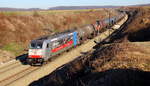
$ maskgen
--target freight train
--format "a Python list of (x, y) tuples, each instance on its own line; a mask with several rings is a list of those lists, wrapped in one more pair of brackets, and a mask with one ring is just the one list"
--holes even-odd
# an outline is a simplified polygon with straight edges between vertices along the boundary
[(82, 27), (71, 30), (56, 34), (49, 36), (42, 37), (31, 41), (29, 47), (27, 61), (27, 63), (31, 65), (35, 65), (39, 64), (42, 65), (42, 64), (50, 59), (55, 56), (65, 51), (82, 43), (86, 40), (86, 39), (91, 38), (99, 34), (99, 33), (102, 28), (106, 28), (114, 24), (118, 21), (123, 18), (125, 14), (119, 14), (121, 15), (110, 18), (99, 21), (96, 21), (95, 24), (90, 24), (83, 26)]

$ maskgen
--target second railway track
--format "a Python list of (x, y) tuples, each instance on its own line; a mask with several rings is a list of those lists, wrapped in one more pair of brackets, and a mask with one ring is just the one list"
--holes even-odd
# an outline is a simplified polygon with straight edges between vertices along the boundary
[(4, 78), (4, 79), (0, 81), (0, 85), (2, 86), (6, 86), (19, 79), (34, 71), (38, 69), (40, 67), (28, 67), (24, 69), (6, 78)]
[(3, 67), (0, 68), (0, 74), (4, 73), (17, 67), (21, 66), (22, 65), (18, 62), (14, 62), (16, 63), (12, 63)]

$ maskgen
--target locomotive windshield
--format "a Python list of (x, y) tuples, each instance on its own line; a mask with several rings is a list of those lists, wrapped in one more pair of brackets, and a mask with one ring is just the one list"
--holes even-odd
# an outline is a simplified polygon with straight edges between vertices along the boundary
[(30, 46), (31, 49), (41, 49), (42, 47), (42, 43), (37, 43), (39, 42), (35, 43), (31, 43)]

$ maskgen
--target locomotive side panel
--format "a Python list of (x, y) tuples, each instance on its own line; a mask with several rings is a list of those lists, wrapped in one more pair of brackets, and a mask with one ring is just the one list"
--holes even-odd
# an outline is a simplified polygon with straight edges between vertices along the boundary
[(54, 56), (66, 50), (67, 50), (72, 47), (77, 46), (75, 45), (79, 44), (78, 36), (77, 32), (72, 32), (74, 33), (71, 33), (67, 35), (62, 38), (55, 41), (51, 42), (51, 51), (50, 55), (51, 53), (50, 57)]
[(51, 45), (50, 40), (45, 40), (43, 44), (43, 50), (44, 56), (43, 54), (44, 60), (45, 61), (47, 61), (49, 59), (51, 52)]
[(51, 56), (57, 55), (58, 54), (64, 51), (64, 49), (69, 48), (67, 47), (73, 46), (73, 40), (72, 36), (69, 36), (55, 41), (51, 43), (53, 44), (52, 45), (51, 48), (52, 46), (51, 51)]

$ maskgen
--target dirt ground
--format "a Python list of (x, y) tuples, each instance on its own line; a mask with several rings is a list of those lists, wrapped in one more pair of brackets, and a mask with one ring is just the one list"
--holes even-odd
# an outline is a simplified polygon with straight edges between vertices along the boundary
[(150, 9), (146, 7), (141, 7), (139, 8), (130, 8), (133, 9), (137, 9), (138, 11), (137, 15), (134, 18), (125, 28), (125, 30), (118, 34), (113, 38), (110, 39), (110, 44), (99, 45), (98, 44), (96, 49), (87, 53), (86, 54), (71, 62), (62, 66), (54, 71), (48, 75), (30, 84), (30, 86), (50, 86), (48, 85), (55, 86), (145, 86), (150, 84), (150, 38), (150, 30), (149, 13)]
[(16, 57), (15, 56), (13, 53), (12, 53), (8, 51), (2, 50), (0, 50), (0, 63), (3, 62), (8, 61)]

